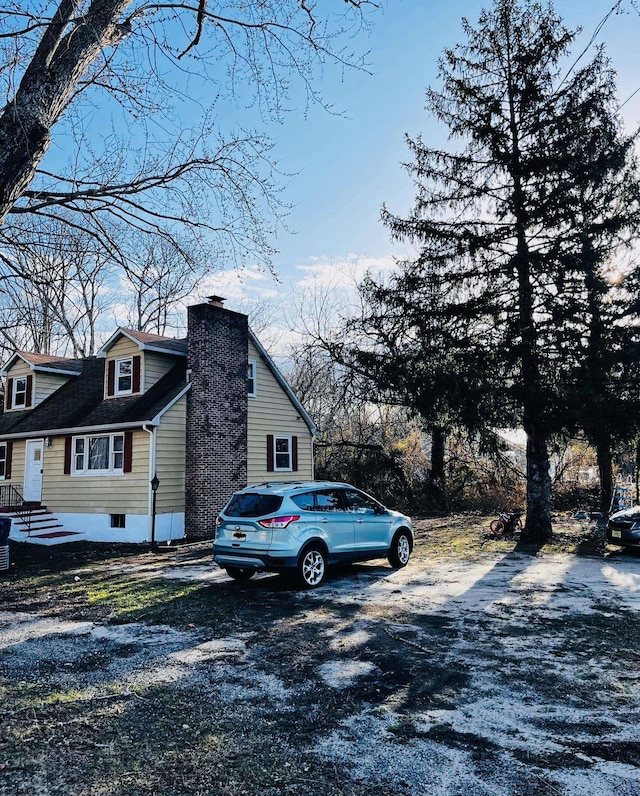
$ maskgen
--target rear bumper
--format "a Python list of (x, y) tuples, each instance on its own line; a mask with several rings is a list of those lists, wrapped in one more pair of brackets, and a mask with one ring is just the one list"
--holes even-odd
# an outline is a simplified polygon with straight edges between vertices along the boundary
[(640, 548), (640, 530), (633, 530), (626, 528), (607, 527), (606, 536), (608, 544), (630, 547)]
[(214, 545), (213, 556), (214, 561), (222, 568), (231, 567), (236, 567), (244, 569), (254, 569), (258, 571), (278, 571), (297, 567), (297, 557), (293, 555), (283, 557), (270, 555), (264, 551), (256, 551), (244, 549), (240, 550), (231, 547)]

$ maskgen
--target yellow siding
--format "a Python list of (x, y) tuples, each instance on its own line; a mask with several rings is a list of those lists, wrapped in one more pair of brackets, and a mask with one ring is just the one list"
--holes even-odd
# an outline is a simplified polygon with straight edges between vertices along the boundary
[[(33, 373), (32, 372), (30, 366), (21, 359), (17, 359), (8, 372), (6, 384), (7, 386), (9, 378), (13, 379), (23, 377)], [(9, 412), (24, 412), (26, 407), (20, 407), (5, 410)], [(35, 387), (35, 379), (34, 381), (34, 389)]]
[[(33, 407), (39, 404), (61, 387), (69, 380), (68, 376), (37, 372), (33, 372), (27, 363), (21, 360), (17, 360), (8, 372), (8, 377), (13, 379), (23, 377), (31, 374), (33, 377)], [(14, 411), (24, 411), (22, 408)]]
[(123, 336), (109, 349), (106, 357), (104, 390), (105, 398), (107, 394), (108, 363), (113, 360), (137, 355), (141, 356), (141, 380), (142, 390), (146, 391), (161, 379), (176, 363), (177, 358), (170, 355), (148, 351), (141, 351), (136, 343)]
[(8, 378), (14, 378), (24, 376), (31, 373), (31, 369), (29, 365), (21, 359), (17, 359), (11, 367), (8, 372)]
[(162, 416), (160, 425), (156, 432), (156, 470), (160, 483), (157, 495), (156, 510), (158, 514), (172, 512), (184, 512), (185, 494), (185, 444), (186, 422), (186, 398), (183, 397), (169, 410)]
[(37, 405), (55, 392), (67, 382), (70, 377), (38, 372), (34, 374), (34, 405)]
[(111, 347), (107, 353), (104, 375), (104, 397), (107, 398), (108, 363), (113, 360), (137, 355), (141, 353), (137, 344), (128, 339), (127, 337), (121, 336), (115, 344)]
[(24, 480), (25, 458), (26, 445), (24, 440), (13, 440), (11, 471), (11, 479), (1, 482), (14, 486), (22, 493)]
[[(256, 348), (249, 342), (249, 360), (256, 361), (257, 385), (257, 397), (248, 397), (248, 483), (255, 483), (274, 478), (284, 481), (291, 480), (307, 480), (313, 478), (312, 453), (312, 437), (306, 424), (261, 358)], [(266, 453), (267, 438), (268, 434), (281, 435), (295, 435), (298, 439), (298, 471), (292, 472), (268, 473)]]
[(107, 353), (107, 360), (131, 356), (141, 353), (138, 346), (139, 345), (123, 335), (118, 340), (109, 350)]
[[(149, 435), (142, 431), (133, 431), (132, 472), (115, 476), (73, 476), (64, 474), (65, 437), (53, 437), (52, 446), (44, 448), (43, 479), (43, 490), (42, 501), (53, 513), (148, 514), (149, 456)], [(24, 451), (22, 455), (24, 469)]]
[(142, 361), (144, 390), (146, 391), (156, 383), (175, 365), (177, 358), (172, 356), (148, 351), (144, 351)]

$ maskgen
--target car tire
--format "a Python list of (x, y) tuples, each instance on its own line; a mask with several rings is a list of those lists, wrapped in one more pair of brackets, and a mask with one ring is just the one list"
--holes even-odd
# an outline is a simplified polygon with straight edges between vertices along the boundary
[(245, 582), (252, 578), (255, 572), (254, 570), (237, 567), (227, 567), (226, 570), (227, 574), (234, 580), (238, 582)]
[(311, 589), (318, 588), (324, 581), (326, 575), (327, 563), (327, 558), (324, 550), (319, 544), (311, 544), (305, 548), (300, 555), (297, 567), (298, 580), (303, 589)]
[(395, 535), (390, 546), (388, 554), (388, 560), (392, 567), (398, 569), (407, 565), (412, 551), (411, 537), (408, 531), (404, 529), (400, 529)]

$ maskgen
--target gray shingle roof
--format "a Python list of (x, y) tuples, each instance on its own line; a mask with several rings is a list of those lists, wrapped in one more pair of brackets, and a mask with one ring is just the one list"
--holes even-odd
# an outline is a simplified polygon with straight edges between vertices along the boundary
[(186, 362), (182, 359), (161, 379), (142, 395), (104, 399), (104, 375), (105, 359), (91, 357), (83, 360), (82, 372), (34, 408), (18, 412), (3, 412), (0, 416), (0, 437), (11, 435), (29, 435), (35, 432), (52, 433), (58, 430), (79, 429), (100, 426), (115, 426), (151, 422), (186, 386)]

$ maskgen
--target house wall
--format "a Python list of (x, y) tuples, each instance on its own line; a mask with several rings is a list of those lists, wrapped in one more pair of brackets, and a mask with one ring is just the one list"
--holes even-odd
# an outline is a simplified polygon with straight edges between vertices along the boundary
[[(46, 373), (32, 371), (29, 365), (21, 360), (17, 360), (8, 371), (7, 379), (11, 378), (14, 379), (29, 375), (33, 376), (33, 386), (32, 405), (35, 406), (39, 404), (61, 387), (69, 380), (68, 376), (57, 375)], [(25, 411), (21, 408), (16, 410), (11, 409), (6, 411)]]
[(162, 415), (160, 426), (156, 429), (156, 472), (160, 482), (156, 500), (156, 510), (158, 514), (180, 511), (184, 513), (185, 495), (185, 443), (186, 421), (186, 397), (182, 397), (172, 408)]
[[(151, 540), (151, 518), (149, 512), (149, 434), (141, 430), (133, 432), (132, 472), (117, 476), (73, 476), (64, 474), (65, 436), (53, 437), (51, 446), (43, 448), (43, 483), (42, 502), (65, 529), (83, 532), (88, 541), (143, 543)], [(163, 542), (184, 537), (184, 430), (186, 401), (183, 399), (163, 416), (160, 427), (156, 428), (158, 465), (157, 472), (161, 482), (156, 504), (155, 541)], [(12, 477), (7, 483), (23, 489), (26, 444), (24, 440), (16, 440), (13, 445), (12, 464)], [(111, 528), (111, 514), (125, 514), (125, 528)]]
[[(108, 363), (113, 360), (142, 354), (141, 353), (137, 344), (122, 335), (118, 340), (109, 350), (106, 357), (104, 372), (104, 396), (107, 397), (108, 393), (108, 374), (109, 370)], [(144, 367), (144, 362), (141, 358), (141, 367)]]
[(27, 363), (20, 359), (16, 359), (16, 361), (11, 367), (8, 372), (8, 378), (14, 378), (19, 377), (27, 375), (32, 372), (31, 368)]
[(60, 376), (47, 373), (34, 372), (34, 405), (38, 405), (66, 383), (70, 377)]
[[(5, 389), (7, 388), (9, 379), (14, 379), (31, 375), (33, 379), (32, 394), (32, 406), (39, 404), (59, 387), (63, 385), (68, 378), (61, 377), (50, 377), (46, 374), (38, 373), (33, 372), (28, 364), (22, 360), (17, 359), (8, 371), (5, 383)], [(4, 410), (11, 412), (15, 411), (24, 412), (23, 407)]]
[(10, 479), (1, 480), (0, 483), (5, 483), (13, 486), (22, 494), (24, 479), (25, 458), (26, 444), (24, 440), (14, 440), (12, 444), (12, 452), (11, 475)]
[(107, 396), (108, 361), (137, 355), (141, 357), (141, 383), (143, 391), (147, 390), (160, 380), (176, 363), (177, 359), (175, 356), (149, 351), (141, 351), (136, 343), (123, 335), (117, 341), (109, 350), (106, 357), (104, 391)]
[[(248, 398), (248, 484), (259, 483), (277, 477), (277, 480), (286, 481), (309, 480), (313, 478), (312, 437), (306, 424), (261, 357), (253, 343), (249, 341), (249, 359), (256, 362), (257, 386), (257, 396)], [(298, 440), (298, 471), (280, 473), (267, 472), (267, 438), (268, 434), (279, 435), (296, 435)]]
[[(132, 473), (111, 476), (83, 476), (65, 475), (64, 467), (65, 437), (53, 437), (51, 447), (44, 447), (42, 501), (53, 513), (94, 514), (148, 514), (149, 468), (149, 434), (141, 430), (133, 432), (132, 445)], [(13, 472), (18, 475), (15, 447)]]
[(146, 391), (160, 380), (177, 363), (177, 357), (173, 357), (169, 355), (148, 351), (143, 351), (142, 368), (143, 378), (142, 376), (143, 389)]

